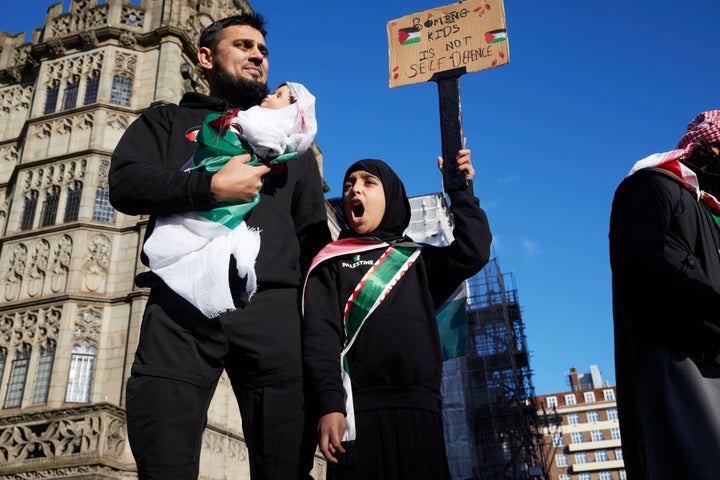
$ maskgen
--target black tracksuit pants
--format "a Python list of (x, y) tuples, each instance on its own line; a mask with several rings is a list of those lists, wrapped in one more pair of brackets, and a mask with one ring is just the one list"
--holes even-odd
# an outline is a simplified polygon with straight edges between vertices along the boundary
[(206, 424), (208, 407), (221, 373), (227, 371), (240, 407), (243, 429), (249, 452), (252, 479), (309, 479), (316, 445), (314, 425), (306, 421), (302, 376), (300, 341), (301, 320), (299, 315), (296, 289), (289, 288), (258, 291), (248, 305), (214, 319), (207, 318), (159, 281), (153, 288), (144, 314), (139, 343), (127, 388), (128, 433), (140, 480), (169, 479), (197, 479), (203, 430)]

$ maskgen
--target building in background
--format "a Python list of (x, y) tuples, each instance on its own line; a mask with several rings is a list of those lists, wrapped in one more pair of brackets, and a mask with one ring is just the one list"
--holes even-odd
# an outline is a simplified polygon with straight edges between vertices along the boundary
[[(144, 269), (138, 259), (148, 217), (122, 215), (109, 204), (107, 176), (112, 151), (128, 125), (150, 106), (177, 102), (186, 91), (207, 92), (207, 86), (196, 64), (197, 43), (201, 29), (215, 19), (252, 10), (247, 0), (74, 0), (57, 3), (47, 0), (49, 10), (27, 43), (24, 34), (0, 33), (0, 266), (0, 479), (71, 478), (117, 479), (135, 478), (135, 467), (126, 438), (124, 389), (138, 340), (140, 323), (149, 290), (134, 287), (134, 275)], [(237, 403), (227, 377), (222, 377), (211, 406), (203, 442), (200, 479), (250, 478)], [(324, 477), (325, 462), (317, 458), (314, 475)]]
[(604, 382), (597, 366), (591, 365), (589, 374), (578, 373), (576, 368), (572, 367), (568, 377), (570, 385), (569, 391), (537, 396), (538, 414), (541, 421), (538, 433), (542, 438), (539, 454), (544, 470), (542, 479), (563, 480), (626, 480), (622, 452), (615, 387)]

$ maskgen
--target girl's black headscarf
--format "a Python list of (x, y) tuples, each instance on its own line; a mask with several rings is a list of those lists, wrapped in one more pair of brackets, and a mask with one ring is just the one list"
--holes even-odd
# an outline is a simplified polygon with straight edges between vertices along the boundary
[(402, 236), (410, 221), (411, 211), (409, 201), (403, 184), (395, 172), (384, 161), (373, 159), (366, 159), (355, 162), (348, 168), (343, 179), (343, 185), (352, 172), (363, 170), (379, 178), (383, 186), (385, 198), (385, 211), (379, 226), (375, 231), (365, 235), (360, 235), (348, 228), (344, 229), (340, 234), (340, 238), (355, 237), (373, 237), (387, 242), (408, 239)]

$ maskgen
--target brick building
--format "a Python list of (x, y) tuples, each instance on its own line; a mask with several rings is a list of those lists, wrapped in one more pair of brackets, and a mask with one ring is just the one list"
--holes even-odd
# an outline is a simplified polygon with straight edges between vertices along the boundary
[(584, 374), (578, 373), (575, 367), (571, 368), (569, 375), (570, 387), (569, 391), (537, 396), (538, 413), (541, 427), (538, 433), (542, 436), (540, 450), (544, 471), (543, 479), (562, 480), (627, 480), (623, 462), (615, 387), (603, 382), (597, 366), (592, 365), (589, 373)]

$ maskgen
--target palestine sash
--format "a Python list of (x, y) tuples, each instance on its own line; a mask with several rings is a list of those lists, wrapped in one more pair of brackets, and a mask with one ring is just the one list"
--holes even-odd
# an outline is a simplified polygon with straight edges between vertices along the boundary
[(342, 440), (349, 441), (356, 439), (356, 429), (354, 415), (354, 407), (351, 382), (347, 357), (347, 353), (354, 343), (358, 333), (371, 313), (375, 310), (402, 276), (406, 273), (420, 253), (420, 248), (393, 246), (389, 246), (381, 256), (362, 278), (350, 296), (346, 303), (343, 314), (343, 322), (345, 333), (345, 341), (341, 356), (342, 380), (346, 396), (346, 430)]

